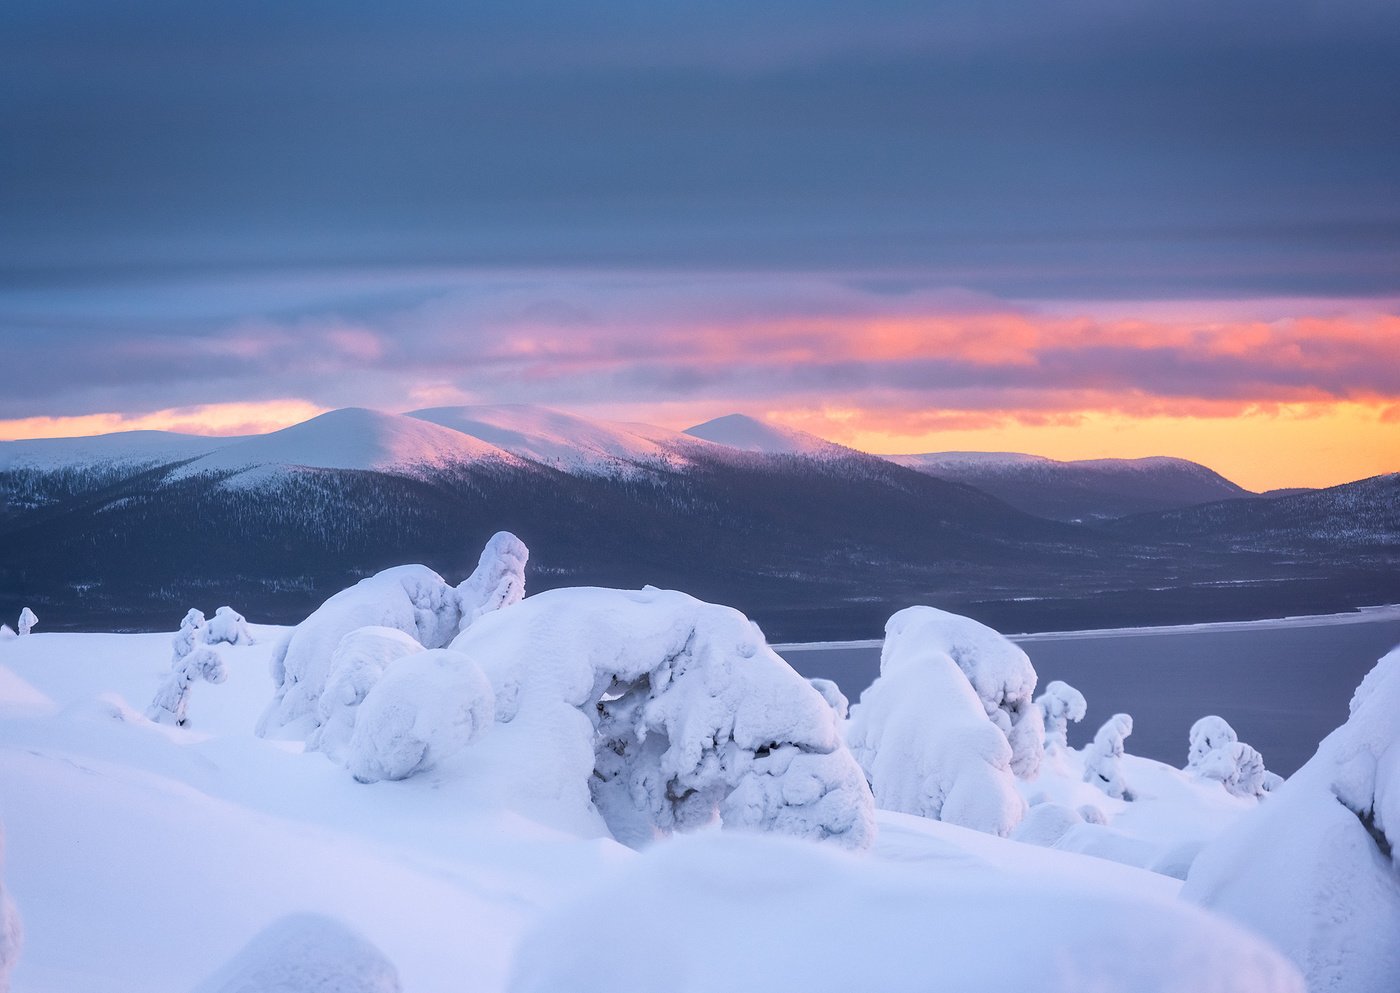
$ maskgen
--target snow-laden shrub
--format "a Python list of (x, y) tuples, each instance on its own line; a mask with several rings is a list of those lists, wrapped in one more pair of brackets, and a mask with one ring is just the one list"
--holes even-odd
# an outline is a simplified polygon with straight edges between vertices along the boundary
[(435, 649), (405, 655), (387, 668), (368, 692), (355, 715), (353, 730), (346, 751), (346, 765), (357, 781), (399, 780), (433, 767), (437, 763), (463, 749), (491, 726), (495, 718), (494, 696), (490, 683), (475, 662), (458, 651)]
[(216, 609), (214, 617), (207, 622), (204, 631), (205, 641), (210, 644), (225, 643), (241, 646), (255, 643), (244, 617), (229, 606), (222, 606)]
[(846, 719), (849, 713), (849, 700), (841, 691), (838, 684), (831, 680), (822, 678), (811, 678), (807, 681), (820, 693), (839, 718)]
[[(1121, 884), (1093, 888), (1027, 873), (961, 872), (961, 859), (940, 859), (932, 869), (915, 862), (862, 858), (839, 850), (780, 838), (709, 832), (654, 847), (541, 919), (519, 942), (507, 993), (867, 993), (1010, 993), (1304, 993), (1298, 973), (1281, 955), (1248, 931), (1173, 898), (1134, 892)], [(626, 943), (619, 946), (620, 919), (625, 919)]]
[[(0, 883), (0, 993), (10, 993), (10, 975), (14, 967), (22, 946), (23, 934), (20, 918), (13, 902), (2, 883)], [(0, 828), (0, 867), (3, 867), (4, 841), (4, 830)]]
[(464, 629), (482, 615), (519, 602), (525, 595), (525, 570), (530, 553), (524, 543), (512, 533), (503, 531), (492, 536), (484, 547), (475, 570), (458, 588), (462, 614), (459, 628)]
[(1132, 732), (1133, 723), (1130, 715), (1120, 713), (1112, 716), (1097, 732), (1094, 739), (1084, 750), (1084, 781), (1091, 783), (1113, 798), (1131, 800), (1133, 795), (1124, 779), (1122, 760), (1125, 740)]
[(1262, 796), (1281, 782), (1280, 777), (1266, 771), (1261, 754), (1249, 745), (1238, 741), (1236, 731), (1222, 718), (1210, 714), (1194, 723), (1190, 731), (1187, 771), (1200, 778), (1220, 781), (1227, 791), (1236, 796)]
[(318, 726), (307, 738), (307, 749), (321, 751), (334, 761), (343, 762), (355, 724), (358, 708), (385, 670), (394, 662), (408, 655), (426, 651), (417, 640), (397, 629), (375, 626), (355, 629), (343, 637), (332, 654), (330, 671), (317, 705)]
[(200, 985), (193, 993), (401, 993), (397, 970), (373, 944), (338, 921), (316, 914), (296, 914), (279, 919), (257, 935), (221, 969)]
[(836, 714), (816, 690), (770, 649), (755, 625), (739, 612), (673, 591), (647, 590), (563, 589), (543, 593), (475, 621), (451, 646), (480, 662), (496, 692), (499, 744), (506, 736), (516, 743), (510, 785), (517, 802), (560, 820), (598, 813), (618, 840), (637, 846), (659, 835), (719, 821), (726, 827), (776, 831), (863, 847), (874, 839), (873, 803), (863, 775), (842, 742)]
[(0, 624), (0, 641), (10, 640), (18, 637), (16, 632), (6, 624)]
[(38, 622), (38, 617), (29, 606), (25, 606), (20, 613), (18, 620), (18, 634), (21, 636), (28, 635)]
[(848, 745), (868, 778), (877, 807), (941, 820), (1001, 836), (1008, 835), (1026, 811), (1011, 768), (1012, 750), (1003, 732), (987, 718), (985, 708), (964, 673), (948, 655), (928, 643), (905, 641), (892, 651), (887, 640), (879, 676), (853, 706), (846, 730)]
[(391, 627), (412, 636), (426, 649), (442, 648), (477, 618), (523, 595), (523, 579), (519, 573), (528, 554), (518, 539), (503, 531), (489, 541), (476, 570), (456, 589), (434, 571), (422, 565), (406, 565), (385, 570), (333, 595), (289, 634), (273, 652), (272, 671), (277, 693), (258, 723), (258, 734), (308, 735), (316, 726), (318, 701), (324, 689), (335, 648), (347, 633), (364, 626)]
[(172, 640), (172, 667), (178, 666), (181, 660), (191, 653), (197, 644), (203, 643), (206, 623), (205, 615), (198, 609), (190, 608), (182, 620), (179, 629)]
[(1400, 651), (1398, 647), (1379, 661), (1352, 696), (1349, 719), (1325, 739), (1311, 759), (1258, 806), (1204, 848), (1191, 867), (1182, 895), (1245, 923), (1279, 947), (1301, 967), (1312, 993), (1352, 993), (1400, 989), (1400, 780)]
[(1045, 685), (1044, 692), (1033, 701), (1040, 711), (1044, 725), (1044, 747), (1047, 754), (1062, 755), (1068, 750), (1068, 723), (1081, 721), (1087, 713), (1087, 704), (1083, 694), (1063, 681), (1055, 680)]
[(1026, 815), (1011, 833), (1010, 837), (1014, 840), (1043, 847), (1051, 847), (1073, 828), (1085, 822), (1083, 816), (1074, 809), (1065, 805), (1051, 802), (1032, 804)]
[(913, 650), (927, 649), (949, 657), (963, 672), (982, 703), (985, 713), (1005, 736), (1012, 749), (1011, 768), (1018, 777), (1029, 779), (1037, 773), (1043, 753), (1044, 731), (1040, 710), (1031, 701), (1038, 677), (1026, 653), (995, 630), (969, 618), (926, 606), (913, 606), (897, 612), (888, 619), (882, 654), (882, 668), (886, 655)]
[(193, 650), (175, 664), (147, 710), (147, 717), (154, 722), (181, 725), (185, 724), (189, 696), (194, 682), (201, 680), (216, 684), (224, 682), (227, 677), (227, 671), (220, 656), (212, 648), (202, 647)]

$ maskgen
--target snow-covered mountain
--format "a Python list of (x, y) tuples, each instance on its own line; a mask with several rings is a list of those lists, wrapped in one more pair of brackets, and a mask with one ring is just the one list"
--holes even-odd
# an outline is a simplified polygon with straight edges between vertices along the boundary
[(149, 430), (120, 432), (93, 436), (0, 441), (0, 471), (21, 470), (57, 471), (65, 469), (127, 466), (134, 467), (165, 464), (197, 457), (242, 440), (235, 437), (215, 437)]
[(462, 433), (420, 419), (361, 408), (345, 408), (328, 412), (287, 428), (224, 445), (176, 470), (171, 479), (181, 479), (204, 473), (237, 473), (240, 484), (263, 481), (285, 469), (355, 470), (403, 474), (469, 466), (485, 462), (514, 463), (517, 459), (502, 449)]
[(685, 429), (684, 434), (717, 444), (749, 452), (770, 455), (797, 455), (818, 458), (844, 457), (855, 454), (853, 450), (799, 430), (770, 424), (746, 415), (736, 413), (719, 417)]
[(1019, 453), (991, 452), (944, 452), (923, 454), (885, 456), (892, 461), (924, 473), (974, 486), (1024, 511), (1047, 518), (1069, 521), (1090, 521), (1121, 517), (1135, 513), (1171, 509), (1255, 495), (1205, 466), (1184, 459), (1163, 457), (1061, 461)]
[(681, 469), (688, 465), (700, 442), (679, 433), (653, 427), (594, 420), (545, 407), (530, 405), (476, 405), (431, 408), (410, 412), (408, 416), (458, 431), (522, 458), (570, 473), (607, 475), (630, 474), (638, 470)]

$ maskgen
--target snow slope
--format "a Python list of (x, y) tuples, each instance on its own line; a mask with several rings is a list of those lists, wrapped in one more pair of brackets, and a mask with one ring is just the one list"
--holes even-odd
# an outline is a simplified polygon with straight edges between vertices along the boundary
[(344, 408), (328, 412), (288, 428), (258, 436), (221, 448), (179, 469), (173, 478), (182, 478), (199, 473), (238, 472), (243, 483), (266, 479), (269, 473), (248, 473), (252, 470), (319, 469), (360, 470), (408, 474), (427, 468), (465, 466), (493, 461), (512, 464), (518, 460), (500, 448), (458, 432), (414, 418), (360, 408)]
[(521, 457), (571, 473), (611, 475), (627, 474), (638, 469), (678, 469), (688, 464), (684, 449), (694, 447), (694, 441), (680, 434), (660, 429), (593, 420), (544, 407), (529, 405), (480, 405), (431, 408), (410, 412), (406, 416), (450, 428)]
[(0, 441), (0, 471), (32, 469), (42, 471), (123, 466), (137, 467), (164, 464), (200, 456), (243, 441), (244, 437), (215, 437), (159, 431), (129, 431), (94, 436)]
[(750, 452), (773, 455), (798, 455), (822, 458), (842, 457), (853, 454), (853, 450), (799, 430), (769, 424), (749, 416), (735, 413), (710, 420), (686, 429), (684, 434), (718, 444)]
[[(1296, 977), (1277, 955), (1227, 922), (1181, 903), (1176, 879), (1093, 858), (1008, 841), (913, 817), (880, 812), (874, 851), (851, 856), (828, 844), (709, 834), (658, 843), (640, 854), (595, 834), (550, 829), (486, 802), (464, 763), (401, 781), (361, 785), (319, 753), (253, 735), (253, 724), (274, 693), (268, 657), (285, 630), (253, 625), (256, 645), (217, 647), (229, 671), (225, 684), (195, 686), (185, 728), (153, 725), (139, 713), (169, 668), (170, 635), (36, 635), (0, 642), (0, 811), (7, 837), (4, 883), (23, 919), (27, 940), (13, 975), (13, 993), (188, 993), (216, 974), (268, 925), (291, 914), (322, 914), (362, 936), (395, 966), (407, 993), (557, 989), (651, 990), (663, 969), (666, 989), (704, 988), (706, 978), (726, 977), (726, 988), (756, 988), (739, 977), (770, 976), (772, 989), (995, 989), (1009, 949), (1025, 952), (1014, 972), (1023, 989), (1300, 991)], [(508, 776), (511, 754), (488, 734), (462, 754), (482, 747)], [(600, 931), (608, 940), (577, 963), (581, 947)], [(921, 948), (920, 970), (903, 969), (906, 953)]]

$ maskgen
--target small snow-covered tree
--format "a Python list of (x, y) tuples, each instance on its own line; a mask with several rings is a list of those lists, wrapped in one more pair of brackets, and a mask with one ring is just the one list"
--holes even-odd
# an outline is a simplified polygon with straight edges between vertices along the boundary
[(209, 644), (226, 643), (238, 646), (251, 645), (255, 643), (244, 617), (229, 606), (222, 606), (216, 609), (214, 618), (210, 619), (204, 629), (204, 639)]
[(224, 682), (227, 677), (227, 671), (218, 653), (211, 648), (201, 647), (193, 650), (175, 664), (147, 710), (147, 717), (152, 721), (182, 726), (186, 723), (188, 701), (193, 683), (200, 680), (216, 684)]
[(1026, 653), (995, 630), (969, 618), (927, 606), (915, 606), (897, 612), (888, 619), (882, 654), (882, 668), (885, 655), (921, 647), (950, 658), (962, 670), (981, 702), (987, 717), (1002, 731), (1012, 749), (1011, 769), (1019, 778), (1032, 779), (1039, 769), (1044, 747), (1044, 729), (1040, 709), (1031, 701), (1038, 677)]
[(1190, 728), (1187, 771), (1200, 778), (1220, 781), (1227, 791), (1236, 796), (1261, 796), (1273, 789), (1282, 779), (1267, 771), (1261, 754), (1249, 745), (1238, 741), (1236, 732), (1223, 718), (1211, 715), (1200, 719)]
[(180, 625), (179, 629), (172, 640), (172, 666), (177, 667), (182, 659), (189, 655), (196, 645), (204, 642), (203, 632), (206, 625), (205, 615), (199, 609), (191, 608), (187, 612)]
[(719, 822), (724, 827), (778, 832), (865, 848), (874, 840), (873, 801), (861, 771), (842, 742), (837, 715), (816, 690), (772, 651), (755, 625), (737, 611), (674, 592), (649, 588), (639, 591), (559, 588), (477, 619), (451, 645), (480, 662), (495, 691), (499, 727), (490, 746), (513, 741), (511, 800), (545, 817), (579, 824), (599, 817), (617, 839), (638, 847), (659, 836)]
[(525, 596), (525, 570), (529, 555), (528, 549), (522, 541), (510, 532), (502, 531), (492, 536), (484, 547), (474, 572), (457, 587), (461, 608), (460, 628), (464, 630), (473, 621), (484, 614), (518, 602)]
[(1064, 682), (1055, 679), (1047, 684), (1043, 693), (1034, 700), (1041, 713), (1045, 729), (1044, 741), (1046, 753), (1060, 755), (1068, 750), (1067, 730), (1069, 722), (1077, 722), (1083, 719), (1087, 712), (1087, 703), (1081, 692)]
[(1099, 730), (1084, 752), (1084, 781), (1096, 786), (1109, 796), (1117, 799), (1132, 800), (1132, 794), (1124, 779), (1122, 764), (1125, 738), (1132, 734), (1133, 723), (1130, 715), (1120, 713), (1112, 716)]
[(21, 636), (28, 635), (38, 622), (38, 617), (29, 606), (25, 606), (20, 613), (18, 620), (18, 634)]
[(492, 725), (495, 719), (495, 699), (491, 685), (475, 661), (449, 648), (416, 652), (398, 659), (382, 673), (359, 706), (346, 752), (346, 765), (356, 780), (363, 783), (403, 779), (430, 768), (469, 745)]
[(0, 641), (10, 640), (18, 637), (16, 632), (6, 624), (0, 624)]
[(839, 685), (832, 680), (821, 678), (809, 678), (809, 682), (822, 696), (840, 719), (847, 719), (849, 712), (849, 700), (841, 691)]
[(343, 762), (355, 725), (358, 708), (385, 670), (398, 659), (425, 651), (422, 645), (409, 635), (392, 628), (369, 626), (350, 632), (341, 641), (333, 653), (331, 668), (317, 706), (319, 725), (307, 738), (308, 750), (320, 750), (334, 761)]
[(376, 946), (338, 921), (320, 915), (303, 913), (284, 917), (269, 925), (219, 970), (196, 988), (195, 993), (380, 993), (400, 993), (401, 987), (396, 968)]

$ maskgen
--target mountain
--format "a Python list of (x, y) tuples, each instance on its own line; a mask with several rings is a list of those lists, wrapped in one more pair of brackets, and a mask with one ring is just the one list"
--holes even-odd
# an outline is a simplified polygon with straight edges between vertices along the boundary
[(199, 456), (240, 440), (236, 438), (225, 438), (147, 430), (122, 432), (86, 437), (53, 438), (0, 441), (0, 471), (34, 470), (45, 471), (106, 466), (126, 466), (157, 465)]
[(611, 475), (682, 468), (690, 463), (690, 453), (703, 442), (664, 429), (592, 420), (548, 408), (528, 405), (478, 405), (431, 408), (412, 412), (406, 415), (469, 435), (515, 456), (570, 473)]
[(270, 474), (292, 470), (357, 470), (409, 475), (489, 461), (512, 463), (516, 458), (496, 446), (423, 420), (361, 408), (346, 408), (330, 411), (284, 429), (227, 444), (180, 467), (170, 478), (180, 479), (199, 474), (217, 474), (240, 486), (265, 482)]
[(684, 434), (710, 442), (744, 451), (768, 455), (794, 455), (819, 458), (850, 456), (854, 450), (835, 444), (803, 431), (769, 424), (748, 416), (736, 413), (715, 418), (686, 429)]
[(1203, 465), (1183, 459), (1164, 457), (1062, 461), (1018, 453), (947, 452), (926, 454), (884, 456), (890, 460), (928, 474), (974, 486), (1025, 512), (1052, 519), (1068, 521), (1090, 521), (1118, 518), (1136, 513), (1171, 509), (1223, 500), (1251, 497), (1255, 495)]
[[(389, 565), (419, 561), (456, 580), (469, 572), (484, 541), (498, 529), (514, 530), (530, 547), (530, 589), (578, 585), (673, 587), (746, 610), (776, 640), (873, 637), (893, 610), (915, 603), (936, 603), (1010, 630), (1041, 630), (1252, 617), (1342, 609), (1400, 595), (1394, 519), (1372, 514), (1387, 489), (1247, 500), (1091, 527), (1034, 517), (981, 490), (794, 432), (728, 418), (705, 431), (728, 442), (528, 407), (461, 407), (394, 415), (355, 409), (333, 411), (282, 431), (244, 439), (85, 439), (54, 449), (93, 457), (0, 463), (0, 618), (34, 605), (47, 629), (172, 627), (188, 607), (233, 604), (258, 621), (295, 621), (338, 589)], [(1362, 522), (1339, 544), (1348, 520)]]

